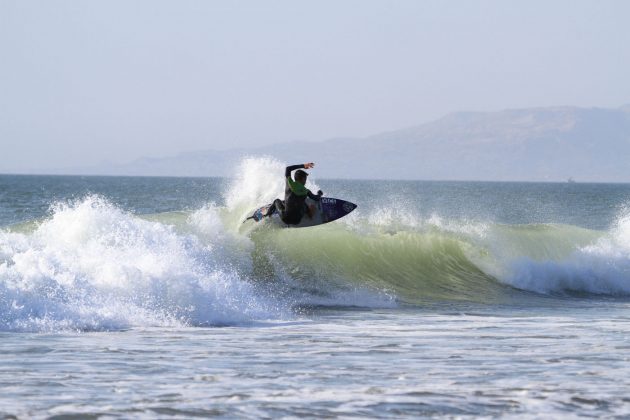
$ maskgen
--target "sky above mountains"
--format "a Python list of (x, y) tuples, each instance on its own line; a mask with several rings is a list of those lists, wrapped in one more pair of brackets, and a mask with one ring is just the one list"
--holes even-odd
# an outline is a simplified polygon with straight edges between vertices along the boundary
[(142, 156), (157, 157), (204, 149), (253, 148), (274, 143), (322, 140), (334, 137), (358, 137), (426, 122), (455, 110), (482, 111), (538, 106), (563, 105), (614, 107), (630, 102), (630, 48), (629, 2), (623, 1), (408, 1), (236, 2), (98, 1), (92, 2), (3, 0), (0, 6), (0, 143), (3, 153), (0, 172), (44, 171), (48, 168), (88, 166), (105, 162), (124, 163)]

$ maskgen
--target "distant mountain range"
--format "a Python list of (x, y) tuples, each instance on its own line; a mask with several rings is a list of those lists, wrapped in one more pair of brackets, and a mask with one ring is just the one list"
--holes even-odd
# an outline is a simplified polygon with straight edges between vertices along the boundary
[(256, 148), (221, 151), (206, 150), (158, 159), (142, 158), (127, 164), (76, 169), (63, 172), (72, 173), (122, 175), (203, 176), (222, 176), (230, 174), (234, 164), (244, 156), (269, 155), (288, 163), (317, 162), (317, 178), (414, 179), (438, 180), (549, 181), (567, 181), (570, 177), (578, 181), (599, 181), (630, 182), (630, 105), (615, 109), (560, 107), (519, 109), (496, 112), (460, 112), (451, 114), (430, 123), (362, 138), (339, 138), (318, 142), (295, 142)]

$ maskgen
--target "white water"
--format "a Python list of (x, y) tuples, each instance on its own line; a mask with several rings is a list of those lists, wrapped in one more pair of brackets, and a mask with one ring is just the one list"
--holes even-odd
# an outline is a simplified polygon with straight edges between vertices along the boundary
[(609, 295), (630, 295), (630, 215), (624, 212), (619, 217), (614, 226), (602, 236), (591, 243), (582, 246), (576, 245), (574, 250), (565, 258), (536, 261), (529, 258), (519, 258), (512, 265), (512, 274), (505, 280), (510, 284), (521, 289), (544, 293), (578, 292)]
[[(239, 323), (250, 320), (281, 317), (286, 309), (270, 298), (264, 296), (250, 283), (242, 279), (236, 270), (224, 263), (220, 247), (200, 241), (196, 236), (177, 233), (172, 226), (144, 220), (123, 211), (99, 197), (91, 196), (73, 204), (56, 206), (52, 216), (43, 222), (31, 234), (0, 232), (0, 285), (2, 318), (0, 330), (54, 330), (59, 328), (86, 329), (117, 329), (132, 326)], [(207, 235), (217, 234), (207, 229)]]

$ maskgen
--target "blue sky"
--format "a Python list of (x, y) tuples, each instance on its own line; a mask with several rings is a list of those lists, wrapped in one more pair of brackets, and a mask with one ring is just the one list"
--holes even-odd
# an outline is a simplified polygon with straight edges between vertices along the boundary
[(296, 140), (319, 140), (343, 136), (362, 136), (422, 123), (453, 111), (560, 105), (616, 107), (630, 102), (630, 24), (630, 1), (307, 1), (24, 1), (0, 0), (0, 142), (3, 152), (0, 173), (129, 161), (141, 156), (165, 156), (193, 150), (253, 146)]

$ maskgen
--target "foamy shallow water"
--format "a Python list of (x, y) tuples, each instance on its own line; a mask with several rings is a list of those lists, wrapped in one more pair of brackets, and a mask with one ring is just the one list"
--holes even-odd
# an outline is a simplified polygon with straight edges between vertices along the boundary
[(47, 334), (2, 333), (0, 414), (36, 418), (67, 415), (129, 417), (170, 417), (215, 416), (274, 417), (287, 416), (342, 417), (477, 416), (556, 417), (565, 415), (630, 416), (630, 399), (626, 391), (630, 385), (630, 321), (627, 302), (607, 302), (584, 310), (584, 302), (572, 301), (565, 307), (549, 306), (530, 309), (505, 308), (457, 304), (425, 309), (354, 311), (318, 310), (292, 322), (265, 323), (244, 327), (208, 328), (148, 328), (114, 332)]

